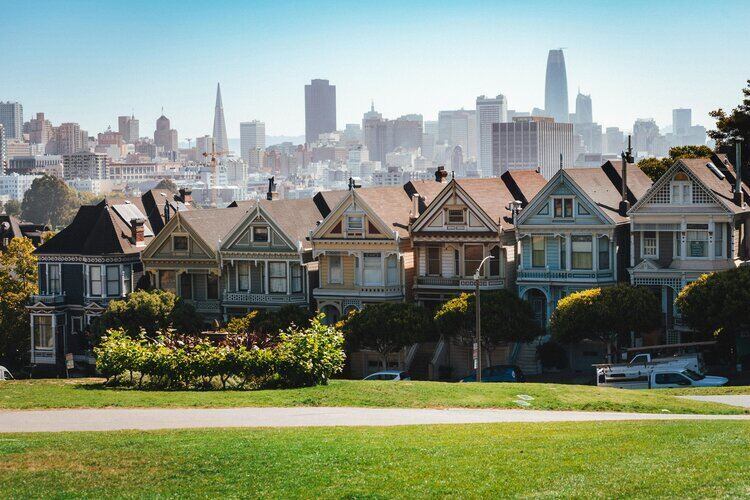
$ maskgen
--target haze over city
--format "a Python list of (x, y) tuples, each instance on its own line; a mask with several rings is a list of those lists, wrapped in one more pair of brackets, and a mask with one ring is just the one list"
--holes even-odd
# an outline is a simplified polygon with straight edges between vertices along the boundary
[(239, 138), (239, 122), (257, 119), (265, 122), (268, 136), (299, 136), (304, 134), (304, 85), (314, 78), (325, 78), (337, 87), (337, 123), (358, 123), (372, 101), (385, 118), (414, 113), (435, 121), (439, 109), (473, 109), (476, 96), (505, 94), (509, 109), (529, 111), (544, 106), (545, 67), (548, 49), (565, 47), (570, 107), (573, 112), (577, 89), (592, 97), (594, 121), (630, 131), (636, 118), (654, 118), (660, 127), (670, 126), (672, 108), (693, 108), (693, 123), (711, 128), (710, 109), (732, 107), (747, 76), (744, 71), (750, 64), (750, 39), (745, 32), (750, 5), (741, 1), (714, 2), (640, 1), (614, 6), (607, 2), (534, 1), (521, 4), (502, 2), (469, 2), (437, 8), (430, 2), (352, 4), (308, 2), (285, 4), (274, 2), (128, 2), (127, 7), (95, 2), (35, 2), (31, 9), (26, 2), (5, 1), (0, 42), (5, 70), (0, 75), (2, 99), (23, 102), (26, 116), (42, 110), (52, 122), (75, 121), (90, 132), (117, 126), (117, 116), (133, 112), (149, 129), (163, 110), (183, 138), (211, 134), (216, 82), (221, 82), (229, 138)]

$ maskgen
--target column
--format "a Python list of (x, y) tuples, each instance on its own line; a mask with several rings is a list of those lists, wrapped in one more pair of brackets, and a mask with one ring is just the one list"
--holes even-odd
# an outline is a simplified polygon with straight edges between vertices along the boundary
[(708, 250), (707, 254), (710, 260), (715, 260), (715, 247), (714, 243), (715, 239), (715, 234), (716, 226), (712, 218), (709, 219), (708, 228), (709, 233), (708, 242)]
[(633, 267), (635, 266), (635, 256), (634, 245), (635, 247), (634, 240), (634, 231), (632, 231), (632, 227), (631, 226), (631, 231), (629, 236), (630, 240), (630, 266)]
[(680, 258), (681, 260), (686, 258), (686, 250), (687, 252), (686, 243), (686, 233), (687, 229), (686, 222), (683, 220), (681, 224), (680, 241)]
[(599, 243), (599, 235), (593, 232), (592, 237), (592, 253), (593, 251), (592, 260), (592, 270), (594, 273), (598, 272), (599, 267), (598, 263), (599, 251), (598, 253)]
[(572, 234), (566, 234), (566, 271), (572, 270)]

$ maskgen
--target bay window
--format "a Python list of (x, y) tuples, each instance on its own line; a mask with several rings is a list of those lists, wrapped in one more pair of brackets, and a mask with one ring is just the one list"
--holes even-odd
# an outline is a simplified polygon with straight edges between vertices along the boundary
[(532, 267), (537, 268), (541, 268), (545, 267), (546, 263), (545, 254), (545, 236), (532, 236), (531, 241), (531, 261)]
[(464, 268), (465, 276), (473, 276), (478, 269), (484, 257), (483, 249), (483, 245), (466, 245), (464, 249)]
[(440, 247), (427, 247), (427, 275), (432, 276), (439, 276), (441, 273), (441, 251)]
[(106, 266), (106, 274), (107, 296), (120, 296), (120, 286), (121, 276), (119, 266)]
[(238, 291), (246, 291), (250, 290), (250, 262), (239, 262), (237, 267), (238, 279)]
[(102, 296), (102, 275), (100, 266), (91, 266), (89, 269), (89, 291), (91, 296)]
[(271, 293), (286, 293), (287, 289), (287, 275), (286, 262), (269, 262), (269, 284)]
[(687, 224), (687, 257), (692, 258), (704, 258), (708, 256), (708, 242), (709, 236), (707, 224)]
[(364, 253), (363, 257), (364, 269), (364, 285), (379, 285), (383, 284), (381, 253)]
[(291, 280), (291, 292), (296, 293), (302, 292), (302, 268), (300, 264), (295, 262), (290, 264)]
[(327, 257), (328, 265), (328, 282), (332, 284), (339, 284), (343, 283), (342, 264), (341, 256), (337, 255), (331, 255)]
[(188, 278), (192, 277), (193, 291), (193, 300), (207, 300), (207, 280), (208, 274), (199, 273), (197, 274), (192, 274), (188, 275)]
[(185, 299), (193, 299), (193, 291), (191, 275), (187, 273), (183, 273), (179, 275), (180, 287), (180, 296)]
[(724, 230), (726, 226), (725, 224), (720, 224), (716, 223), (714, 229), (714, 253), (715, 257), (720, 258), (724, 256)]
[(210, 273), (206, 275), (206, 295), (207, 299), (212, 300), (218, 300), (219, 296), (219, 276)]
[(601, 270), (606, 270), (610, 269), (610, 238), (605, 236), (598, 239), (598, 268)]
[(52, 316), (33, 316), (33, 337), (34, 348), (42, 350), (54, 348), (54, 332), (52, 324)]
[(389, 255), (386, 259), (386, 285), (394, 285), (398, 284), (398, 257), (395, 255)]
[(48, 267), (48, 294), (57, 294), (61, 293), (60, 265), (50, 264)]
[(592, 269), (593, 260), (592, 259), (592, 236), (588, 235), (572, 235), (572, 268), (580, 270), (588, 270)]
[(657, 234), (655, 231), (644, 231), (643, 233), (642, 254), (643, 258), (649, 258), (653, 259), (658, 258), (658, 248), (657, 241), (658, 243)]
[(159, 270), (159, 287), (161, 290), (175, 292), (176, 290), (176, 276), (175, 271), (169, 270)]

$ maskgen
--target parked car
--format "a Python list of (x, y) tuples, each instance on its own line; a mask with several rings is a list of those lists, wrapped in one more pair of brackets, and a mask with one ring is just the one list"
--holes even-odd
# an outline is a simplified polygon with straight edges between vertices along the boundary
[(411, 380), (410, 375), (406, 372), (402, 371), (390, 370), (385, 370), (387, 371), (382, 371), (371, 374), (364, 378), (363, 380), (373, 380), (392, 381), (396, 381)]
[[(515, 365), (495, 365), (482, 369), (482, 382), (525, 382), (525, 377), (519, 367)], [(470, 375), (460, 380), (460, 382), (476, 382), (476, 371), (473, 371)]]
[(644, 370), (632, 370), (628, 372), (609, 372), (602, 368), (597, 369), (597, 386), (612, 387), (630, 389), (651, 389), (687, 387), (691, 386), (700, 387), (718, 387), (728, 384), (728, 379), (724, 377), (704, 375), (688, 368), (666, 366)]

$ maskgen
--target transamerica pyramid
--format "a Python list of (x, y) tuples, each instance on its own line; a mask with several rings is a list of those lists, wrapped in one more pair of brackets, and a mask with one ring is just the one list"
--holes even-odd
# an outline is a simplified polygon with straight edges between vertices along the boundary
[(222, 101), (221, 92), (219, 83), (217, 83), (217, 87), (213, 133), (213, 139), (217, 152), (227, 152), (229, 149)]

